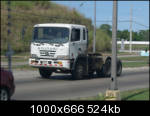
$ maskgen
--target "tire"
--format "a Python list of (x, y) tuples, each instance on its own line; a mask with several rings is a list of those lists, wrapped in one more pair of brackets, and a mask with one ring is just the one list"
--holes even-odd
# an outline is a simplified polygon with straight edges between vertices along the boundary
[(0, 100), (2, 101), (6, 101), (10, 100), (10, 98), (9, 91), (5, 88), (1, 88), (0, 91)]
[(105, 77), (110, 77), (111, 75), (111, 59), (107, 59), (105, 65), (104, 63), (103, 72)]
[(84, 64), (82, 62), (78, 62), (75, 67), (75, 68), (72, 73), (72, 76), (73, 80), (78, 80), (83, 79), (84, 71)]
[[(108, 59), (105, 64), (104, 67), (104, 73), (105, 77), (111, 77), (111, 59)], [(121, 60), (117, 59), (117, 70), (116, 75), (119, 76), (122, 74), (122, 64)]]
[(118, 60), (117, 63), (117, 76), (121, 76), (122, 72), (122, 64), (121, 60)]
[(42, 78), (48, 78), (52, 75), (52, 71), (48, 70), (50, 69), (43, 68), (39, 68), (39, 72)]

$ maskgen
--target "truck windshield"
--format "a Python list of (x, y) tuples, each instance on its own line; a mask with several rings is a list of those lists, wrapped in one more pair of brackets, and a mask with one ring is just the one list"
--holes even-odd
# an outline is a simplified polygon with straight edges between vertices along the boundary
[(64, 43), (68, 42), (69, 38), (69, 28), (59, 27), (35, 27), (34, 30), (33, 37), (33, 41), (42, 42), (58, 43)]

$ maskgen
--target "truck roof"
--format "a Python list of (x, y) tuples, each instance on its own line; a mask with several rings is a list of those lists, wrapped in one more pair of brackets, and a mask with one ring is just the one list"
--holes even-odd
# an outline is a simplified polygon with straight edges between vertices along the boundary
[(65, 27), (69, 28), (74, 27), (85, 28), (85, 26), (83, 25), (74, 24), (70, 24), (56, 23), (45, 23), (43, 24), (37, 24), (33, 26), (36, 27)]

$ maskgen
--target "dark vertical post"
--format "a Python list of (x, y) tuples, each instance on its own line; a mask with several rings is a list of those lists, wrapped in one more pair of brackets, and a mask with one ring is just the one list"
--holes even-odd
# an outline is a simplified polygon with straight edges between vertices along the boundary
[(11, 13), (11, 8), (10, 7), (11, 3), (10, 1), (11, 0), (7, 1), (8, 10), (7, 8), (8, 12), (8, 15), (7, 20), (8, 18), (7, 28), (8, 26), (7, 35), (7, 39), (8, 45), (7, 46), (8, 50), (6, 54), (6, 55), (8, 59), (8, 67), (9, 71), (13, 71), (11, 69), (11, 57), (13, 53), (13, 52), (10, 45), (10, 41), (11, 27), (11, 15), (10, 11)]
[(113, 14), (112, 21), (113, 19), (112, 30), (112, 55), (111, 70), (111, 90), (117, 90), (118, 89), (117, 86), (116, 70), (117, 66), (117, 40), (116, 42), (117, 34), (117, 1), (113, 1)]

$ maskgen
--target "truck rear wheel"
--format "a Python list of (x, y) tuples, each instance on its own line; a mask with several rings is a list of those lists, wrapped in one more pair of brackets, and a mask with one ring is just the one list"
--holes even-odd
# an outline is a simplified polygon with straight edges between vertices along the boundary
[(52, 75), (52, 71), (48, 70), (50, 69), (44, 68), (39, 68), (39, 72), (42, 78), (48, 78)]
[(120, 76), (122, 73), (122, 64), (121, 60), (118, 60), (117, 63), (117, 76)]
[[(103, 69), (105, 77), (110, 77), (111, 75), (111, 59), (108, 59), (105, 64), (104, 67), (104, 71)], [(116, 75), (119, 76), (122, 74), (122, 64), (121, 60), (118, 59), (117, 62), (117, 70)]]
[(75, 69), (73, 70), (72, 75), (73, 79), (74, 79), (78, 80), (83, 79), (84, 71), (84, 64), (82, 62), (78, 62), (76, 65)]
[(104, 65), (104, 66), (103, 69), (104, 67), (103, 72), (105, 77), (110, 77), (111, 75), (111, 59), (107, 59), (105, 64)]

